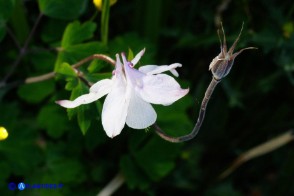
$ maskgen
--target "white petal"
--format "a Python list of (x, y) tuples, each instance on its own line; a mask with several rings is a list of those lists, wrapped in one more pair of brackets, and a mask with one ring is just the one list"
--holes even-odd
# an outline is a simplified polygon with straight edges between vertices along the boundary
[(130, 127), (136, 129), (143, 129), (148, 127), (155, 123), (157, 116), (157, 115), (151, 104), (146, 102), (136, 95), (134, 91), (131, 95), (131, 99), (129, 105), (128, 112), (126, 120), (126, 124)]
[(145, 48), (141, 50), (134, 58), (131, 62), (133, 65), (136, 65), (140, 59), (144, 54), (145, 52)]
[(176, 77), (180, 76), (179, 75), (177, 71), (175, 70), (177, 69), (171, 69), (170, 72)]
[(104, 95), (109, 93), (112, 87), (113, 83), (113, 81), (109, 79), (105, 79), (101, 80), (92, 85), (89, 90), (92, 94), (93, 93), (101, 95), (101, 97)]
[(135, 90), (140, 94), (141, 98), (147, 102), (155, 104), (169, 105), (186, 95), (189, 91), (189, 89), (182, 89), (175, 79), (165, 74), (160, 74), (156, 75), (148, 75), (142, 78), (142, 88), (140, 88), (136, 87)]
[(152, 71), (158, 68), (160, 66), (154, 65), (145, 65), (138, 68), (139, 71), (144, 73), (147, 74), (147, 73)]
[(128, 81), (144, 101), (155, 104), (169, 105), (186, 95), (190, 89), (181, 89), (180, 85), (176, 82), (174, 78), (165, 74), (151, 75), (147, 75), (129, 66), (124, 64), (125, 73)]
[(132, 85), (132, 88), (135, 88), (136, 86), (140, 88), (142, 88), (143, 87), (142, 78), (147, 75), (129, 66), (128, 64), (124, 64), (124, 68), (126, 77), (128, 84)]
[(116, 54), (116, 64), (115, 69), (116, 67), (115, 72), (115, 73), (118, 72), (122, 72), (122, 64), (119, 57), (119, 54)]
[(99, 81), (93, 85), (90, 89), (90, 93), (88, 94), (81, 95), (81, 96), (72, 101), (68, 100), (64, 100), (56, 101), (56, 103), (66, 108), (74, 108), (83, 104), (87, 104), (93, 102), (97, 100), (103, 96), (109, 93), (111, 89), (112, 85), (112, 80), (106, 79)]
[(140, 71), (147, 74), (148, 75), (152, 75), (161, 73), (166, 71), (170, 71), (174, 76), (178, 77), (178, 74), (176, 70), (175, 69), (175, 68), (183, 66), (179, 63), (173, 63), (175, 64), (167, 65), (158, 66), (156, 65), (148, 65), (140, 67), (139, 70)]
[(127, 114), (127, 110), (129, 103), (130, 97), (129, 99), (129, 94), (127, 90), (125, 81), (121, 74), (117, 76), (115, 82), (111, 91), (106, 98), (103, 106), (102, 115), (102, 124), (107, 135), (112, 138), (119, 134), (122, 130), (125, 124)]
[(87, 104), (95, 101), (101, 97), (96, 96), (96, 94), (92, 93), (88, 93), (90, 94), (86, 94), (79, 97), (72, 101), (68, 100), (62, 100), (56, 101), (56, 103), (63, 107), (68, 108), (74, 108), (83, 104)]

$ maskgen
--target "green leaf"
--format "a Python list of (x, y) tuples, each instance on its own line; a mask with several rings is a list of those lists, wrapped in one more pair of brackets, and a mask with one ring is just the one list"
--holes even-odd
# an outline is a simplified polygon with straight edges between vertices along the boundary
[(60, 74), (66, 76), (73, 77), (77, 77), (77, 75), (73, 68), (67, 63), (62, 63), (61, 66), (60, 65), (56, 71), (57, 74)]
[(126, 155), (125, 155), (121, 157), (120, 163), (120, 167), (125, 178), (126, 178), (126, 182), (129, 188), (132, 189), (138, 187), (142, 190), (147, 189), (150, 184), (149, 180), (148, 179), (144, 173), (142, 173), (142, 172), (130, 157)]
[[(9, 137), (5, 141), (1, 141), (0, 149), (1, 157), (3, 157), (5, 161), (4, 162), (9, 164), (11, 171), (15, 175), (27, 176), (39, 165), (41, 164), (43, 158), (43, 154), (40, 148), (37, 144), (39, 136), (34, 123), (35, 118), (29, 118), (23, 114), (29, 114), (22, 111), (22, 117), (20, 118), (15, 112), (18, 108), (14, 109), (14, 105), (10, 104), (6, 104), (10, 107), (5, 106), (1, 108), (1, 111), (7, 111), (0, 117), (7, 117), (5, 118), (11, 117), (6, 121), (4, 122), (7, 129), (9, 133)], [(13, 127), (8, 124), (14, 122)], [(13, 109), (13, 110), (2, 110), (4, 108), (9, 109)], [(8, 116), (5, 116), (7, 112)], [(12, 122), (7, 122), (10, 120)]]
[(102, 69), (107, 66), (107, 63), (103, 61), (96, 59), (94, 59), (90, 64), (87, 69), (89, 73), (93, 73), (97, 72), (96, 73), (100, 71)]
[(233, 188), (231, 184), (229, 183), (223, 183), (225, 184), (221, 184), (215, 187), (211, 187), (206, 193), (205, 196), (212, 196), (210, 195), (217, 196), (241, 196), (242, 194)]
[(96, 53), (100, 53), (104, 51), (104, 48), (101, 47), (101, 43), (99, 42), (88, 42), (90, 43), (80, 44), (68, 47), (67, 49), (60, 52), (59, 53), (57, 59), (55, 63), (55, 70), (64, 62), (68, 62), (69, 64), (73, 64), (78, 62), (79, 61)]
[[(106, 177), (109, 173), (110, 164), (106, 161), (101, 159), (101, 160), (94, 165), (94, 168), (91, 169), (91, 176), (94, 181), (99, 183), (103, 183), (105, 179), (105, 175)], [(97, 139), (96, 135), (95, 138), (96, 139)]]
[(1, 0), (0, 3), (0, 19), (1, 17), (4, 21), (8, 21), (7, 20), (12, 14), (13, 9), (15, 4), (15, 0)]
[(144, 48), (146, 48), (146, 51), (144, 55), (140, 60), (140, 61), (136, 67), (139, 65), (143, 65), (146, 63), (145, 62), (149, 64), (153, 62), (154, 62), (154, 60), (157, 48), (156, 49), (155, 45), (148, 41), (143, 39), (136, 34), (134, 33), (126, 33), (128, 34), (121, 35), (113, 39), (109, 42), (109, 50), (111, 53), (111, 55), (115, 55), (116, 53), (120, 53), (124, 51), (128, 51), (130, 47), (135, 55), (137, 53), (140, 51)]
[(66, 84), (65, 89), (69, 91), (73, 90), (78, 84), (79, 79), (77, 78), (73, 78), (67, 77), (69, 78), (66, 78), (67, 83)]
[[(85, 135), (87, 131), (90, 127), (92, 120), (93, 120), (98, 117), (97, 108), (92, 104), (84, 104), (86, 105), (82, 105), (76, 108), (71, 109), (67, 109), (69, 119), (73, 119), (71, 118), (76, 114), (77, 114), (78, 122), (80, 128), (83, 134)], [(89, 92), (89, 90), (87, 86), (81, 81), (79, 80), (78, 84), (72, 91), (71, 97), (70, 100), (73, 100), (79, 96), (80, 96)]]
[(69, 158), (58, 158), (54, 159), (49, 159), (49, 161), (47, 164), (48, 170), (49, 170), (43, 178), (42, 181), (44, 183), (52, 182), (65, 183), (71, 183), (79, 181), (82, 181), (85, 177), (85, 172), (83, 167), (79, 161), (75, 159)]
[(72, 64), (76, 63), (84, 58), (88, 57), (96, 53), (103, 53), (105, 50), (105, 46), (100, 42), (93, 42), (81, 43), (84, 41), (93, 37), (94, 32), (96, 28), (96, 27), (95, 23), (89, 22), (82, 24), (76, 21), (77, 22), (70, 23), (67, 27), (64, 33), (63, 38), (61, 43), (62, 47), (59, 52), (58, 55), (57, 59), (55, 63), (55, 70), (57, 70), (60, 65), (64, 62), (69, 62), (67, 63)]
[(76, 21), (71, 23), (66, 27), (62, 40), (61, 45), (63, 48), (67, 48), (69, 46), (81, 43), (86, 40), (92, 38), (95, 30), (96, 30), (96, 24), (90, 21), (88, 21), (82, 24), (80, 22)]
[(140, 168), (142, 168), (145, 172), (148, 177), (154, 181), (158, 181), (167, 175), (175, 166), (175, 158), (179, 155), (182, 144), (175, 144), (164, 141), (161, 138), (157, 137), (153, 137), (146, 143), (144, 145), (141, 149), (137, 149), (134, 155), (136, 162)]
[(107, 78), (111, 78), (112, 74), (111, 72), (107, 73), (103, 73), (89, 74), (88, 74), (84, 77), (89, 81), (93, 83), (95, 83), (100, 80)]
[[(171, 135), (174, 136), (179, 136), (187, 134), (192, 130), (193, 125), (186, 112), (188, 108), (192, 105), (193, 101), (191, 95), (187, 95), (171, 105), (167, 107), (164, 106), (154, 105), (154, 107), (156, 110), (158, 118), (157, 117), (157, 122), (160, 126), (166, 133)], [(180, 85), (184, 87), (186, 85)], [(180, 122), (182, 123), (177, 123)]]
[(37, 83), (28, 84), (20, 86), (18, 90), (18, 94), (21, 98), (30, 103), (38, 103), (42, 101), (44, 99), (51, 94), (52, 94), (55, 89), (55, 84), (53, 80), (48, 80), (46, 81), (45, 81)]
[(85, 6), (87, 2), (83, 0), (61, 0), (63, 1), (57, 0), (38, 0), (39, 6), (40, 9), (43, 14), (50, 17), (58, 19), (71, 20), (76, 18), (84, 12), (85, 8)]
[(14, 6), (15, 5), (15, 1), (13, 0), (1, 0), (0, 3), (0, 42), (3, 39), (6, 33), (6, 23), (10, 16), (12, 15)]
[(101, 42), (89, 42), (87, 43), (74, 45), (67, 48), (66, 50), (66, 54), (67, 56), (71, 55), (73, 57), (69, 59), (71, 60), (75, 59), (75, 63), (83, 58), (90, 56), (96, 53), (102, 53), (105, 51), (105, 47), (102, 46)]
[(25, 6), (25, 2), (21, 0), (15, 0), (15, 4), (14, 6), (13, 13), (10, 18), (9, 21), (10, 26), (12, 27), (13, 33), (16, 39), (19, 43), (20, 45), (24, 44), (29, 34), (30, 30), (30, 28), (28, 20), (27, 10)]
[(35, 70), (42, 73), (50, 72), (53, 70), (55, 61), (56, 59), (56, 54), (52, 53), (52, 52), (40, 50), (40, 51), (32, 53), (33, 54), (29, 53), (28, 56), (29, 57), (31, 61), (34, 66)]
[[(104, 143), (109, 141), (109, 139), (106, 134), (104, 130), (103, 129), (100, 119), (98, 120), (100, 121), (94, 121), (95, 126), (90, 126), (89, 131), (88, 129), (87, 133), (84, 138), (85, 139), (85, 143), (87, 151), (91, 153), (96, 148), (100, 145)], [(100, 105), (102, 104), (98, 101), (96, 102), (97, 106), (99, 103)], [(97, 112), (96, 114), (96, 119), (97, 117)]]
[(131, 48), (129, 48), (128, 53), (128, 59), (127, 57), (128, 61), (131, 61), (134, 57), (133, 50), (132, 52)]
[(3, 19), (1, 17), (0, 20), (0, 41), (3, 39), (6, 33), (6, 25)]
[(67, 90), (73, 90), (78, 84), (78, 80), (77, 74), (71, 66), (67, 63), (62, 63), (59, 67), (58, 66), (56, 71), (57, 75), (57, 78), (65, 78), (65, 79), (67, 82), (65, 88)]
[(62, 111), (61, 107), (55, 104), (56, 105), (47, 105), (43, 107), (42, 108), (39, 113), (38, 116), (37, 120), (40, 126), (40, 127), (45, 128), (49, 136), (53, 137), (54, 138), (59, 138), (67, 129), (68, 125), (68, 121)]
[(0, 174), (0, 180), (3, 181), (8, 177), (9, 177), (10, 173), (11, 173), (11, 169), (12, 169), (10, 165), (9, 164), (9, 163), (2, 161), (4, 162), (0, 162), (1, 173)]
[(91, 119), (87, 113), (87, 107), (89, 106), (80, 106), (82, 107), (78, 107), (78, 115), (77, 113), (78, 123), (80, 128), (83, 134), (84, 135), (85, 135), (91, 124)]

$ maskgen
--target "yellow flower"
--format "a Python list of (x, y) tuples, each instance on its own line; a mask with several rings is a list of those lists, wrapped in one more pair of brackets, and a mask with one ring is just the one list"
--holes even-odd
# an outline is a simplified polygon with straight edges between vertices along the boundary
[(4, 127), (0, 127), (0, 140), (4, 140), (8, 137), (8, 133), (6, 129)]
[[(93, 0), (94, 5), (99, 9), (97, 10), (101, 10), (102, 8), (102, 0)], [(110, 6), (111, 6), (117, 2), (117, 0), (110, 0)]]

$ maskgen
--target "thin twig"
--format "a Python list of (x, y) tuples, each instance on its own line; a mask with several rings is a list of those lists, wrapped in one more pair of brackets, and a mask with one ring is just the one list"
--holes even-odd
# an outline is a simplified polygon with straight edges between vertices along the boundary
[(223, 179), (229, 175), (241, 165), (246, 162), (250, 160), (268, 153), (273, 151), (285, 145), (294, 140), (294, 130), (289, 130), (289, 131), (274, 138), (251, 149), (243, 153), (234, 161), (233, 162), (229, 168), (224, 171), (221, 175), (219, 175), (218, 179)]
[(11, 38), (15, 44), (18, 49), (20, 50), (21, 48), (20, 43), (19, 43), (14, 35), (11, 30), (8, 26), (6, 26), (6, 30), (8, 34)]
[(34, 35), (38, 25), (39, 25), (40, 22), (43, 16), (44, 15), (40, 12), (32, 29), (29, 35), (28, 36), (28, 37), (25, 42), (23, 48), (23, 50), (26, 50), (29, 44), (30, 43), (33, 36)]
[(120, 173), (118, 173), (102, 190), (96, 195), (99, 196), (109, 196), (113, 194), (124, 182), (125, 180), (124, 176)]
[(157, 134), (162, 138), (168, 141), (176, 143), (190, 140), (196, 136), (199, 131), (205, 116), (206, 108), (210, 98), (215, 88), (220, 81), (221, 80), (217, 80), (214, 78), (213, 77), (205, 93), (205, 95), (202, 101), (202, 102), (198, 118), (196, 123), (193, 129), (190, 134), (178, 137), (174, 137), (167, 135), (156, 123), (152, 126), (154, 127)]
[(114, 67), (116, 62), (114, 61), (116, 60), (114, 60), (108, 56), (101, 54), (95, 54), (93, 55), (88, 57), (82, 60), (77, 63), (72, 65), (73, 68), (77, 68), (83, 64), (91, 60), (95, 59), (99, 59), (109, 63), (113, 65)]
[[(51, 72), (39, 76), (31, 77), (25, 79), (24, 82), (15, 82), (11, 83), (11, 84), (15, 84), (11, 86), (17, 86), (23, 84), (28, 84), (33, 83), (40, 82), (54, 78), (54, 77), (56, 73), (55, 72)], [(79, 67), (85, 63), (94, 59), (99, 59), (111, 64), (114, 66), (115, 64), (115, 60), (105, 55), (101, 54), (94, 54), (94, 55), (87, 57), (84, 59), (83, 59), (77, 63), (72, 65), (73, 68), (77, 68)], [(0, 88), (4, 87), (10, 84), (7, 84), (5, 85), (0, 86)]]
[(17, 67), (25, 54), (26, 54), (27, 50), (27, 48), (33, 36), (40, 21), (43, 15), (44, 14), (40, 13), (32, 29), (25, 42), (23, 47), (20, 49), (19, 54), (18, 56), (14, 62), (11, 66), (10, 69), (6, 75), (1, 82), (2, 83), (6, 83), (6, 82), (9, 78), (14, 72)]

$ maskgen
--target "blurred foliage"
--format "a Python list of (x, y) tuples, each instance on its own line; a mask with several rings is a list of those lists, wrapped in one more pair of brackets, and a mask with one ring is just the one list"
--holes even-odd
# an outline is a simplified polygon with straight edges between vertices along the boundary
[[(294, 175), (294, 156), (293, 143), (264, 156), (253, 160), (243, 165), (225, 180), (217, 180), (217, 176), (226, 169), (235, 158), (244, 151), (294, 127), (294, 5), (293, 1), (259, 0), (228, 1), (170, 0), (132, 0), (126, 1), (118, 0), (110, 9), (110, 3), (106, 0), (101, 12), (96, 8), (92, 1), (80, 0), (0, 0), (0, 60), (1, 64), (0, 81), (0, 127), (5, 127), (9, 134), (8, 138), (0, 142), (0, 195), (96, 195), (119, 171), (124, 175), (126, 182), (114, 195), (214, 195), (218, 196), (261, 195), (294, 195), (293, 181)], [(158, 124), (171, 135), (181, 135), (189, 133), (196, 121), (200, 104), (212, 75), (207, 70), (210, 62), (219, 52), (219, 43), (217, 32), (219, 18), (223, 23), (229, 45), (234, 41), (240, 30), (243, 21), (245, 25), (237, 48), (252, 46), (259, 48), (255, 51), (246, 51), (236, 58), (232, 71), (218, 86), (208, 106), (207, 115), (198, 136), (189, 142), (178, 144), (169, 143), (158, 137), (152, 128), (144, 130), (132, 130), (126, 126), (120, 135), (112, 139), (107, 137), (102, 127), (100, 117), (103, 100), (73, 109), (65, 110), (54, 103), (56, 100), (74, 98), (88, 91), (88, 87), (70, 66), (88, 56), (98, 53), (114, 56), (118, 52), (131, 51), (135, 54), (145, 47), (146, 52), (139, 64), (168, 64), (179, 62), (183, 64), (178, 81), (185, 87), (190, 87), (190, 94), (169, 107), (155, 106), (158, 116)], [(93, 60), (80, 67), (85, 79), (92, 83), (111, 76), (112, 66), (100, 60)], [(40, 190), (10, 191), (7, 186), (9, 182), (23, 182), (28, 183), (63, 183), (63, 188), (56, 190)], [(28, 85), (19, 85), (25, 78), (41, 75), (53, 71), (57, 72), (54, 79)]]

